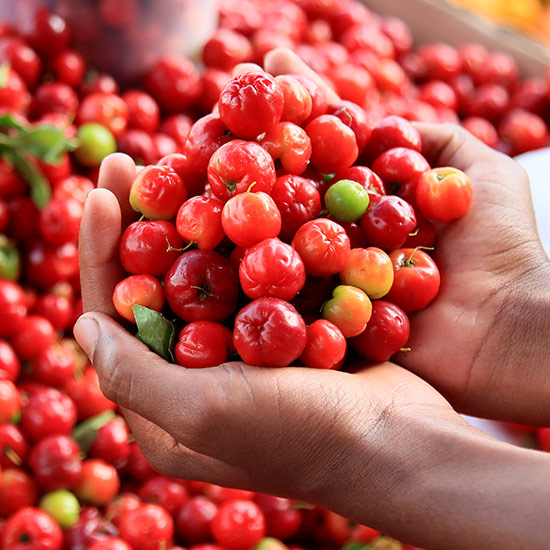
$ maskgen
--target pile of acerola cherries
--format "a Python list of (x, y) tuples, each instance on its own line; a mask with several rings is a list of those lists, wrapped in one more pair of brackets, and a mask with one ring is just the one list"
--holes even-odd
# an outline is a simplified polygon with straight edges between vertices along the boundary
[[(131, 189), (130, 203), (142, 218), (125, 228), (119, 255), (128, 275), (115, 290), (114, 303), (122, 317), (133, 322), (136, 303), (175, 328), (175, 340), (165, 345), (166, 358), (190, 368), (204, 367), (239, 358), (252, 364), (277, 367), (293, 364), (316, 368), (345, 368), (345, 356), (356, 355), (367, 361), (383, 361), (407, 347), (409, 313), (430, 305), (439, 288), (439, 272), (429, 253), (436, 244), (436, 226), (464, 215), (473, 197), (469, 178), (452, 168), (432, 168), (422, 154), (419, 134), (409, 120), (458, 121), (489, 145), (513, 155), (548, 144), (550, 77), (520, 80), (516, 63), (508, 56), (471, 43), (456, 49), (442, 43), (413, 48), (410, 31), (402, 20), (377, 16), (356, 1), (233, 0), (221, 3), (219, 28), (203, 48), (201, 70), (182, 55), (158, 59), (141, 80), (121, 90), (111, 75), (95, 72), (71, 46), (71, 30), (61, 17), (40, 9), (22, 30), (0, 22), (0, 489), (0, 550), (195, 550), (408, 549), (412, 547), (318, 507), (281, 498), (159, 475), (147, 464), (116, 405), (102, 395), (96, 373), (71, 336), (72, 327), (81, 310), (77, 239), (86, 194), (96, 185), (100, 161), (112, 151), (124, 151), (144, 166)], [(245, 62), (260, 63), (265, 53), (276, 46), (290, 46), (335, 88), (342, 100), (329, 105), (319, 85), (301, 75), (270, 76), (259, 68), (232, 75), (234, 65)], [(540, 446), (550, 451), (549, 429), (538, 432)], [(100, 13), (113, 14), (113, 0), (102, 0)]]

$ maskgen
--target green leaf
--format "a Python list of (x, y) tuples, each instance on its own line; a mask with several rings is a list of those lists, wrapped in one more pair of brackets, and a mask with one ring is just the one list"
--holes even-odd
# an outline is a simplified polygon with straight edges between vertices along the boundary
[(136, 305), (132, 308), (138, 329), (137, 338), (147, 345), (150, 349), (168, 361), (173, 362), (172, 347), (175, 331), (173, 323), (165, 318), (159, 313), (146, 307), (140, 305)]
[(61, 161), (61, 157), (64, 153), (73, 149), (76, 147), (76, 141), (67, 139), (63, 129), (50, 125), (40, 125), (22, 133), (13, 139), (13, 146), (19, 150), (23, 150), (40, 159), (49, 164), (57, 164)]
[(5, 156), (14, 167), (19, 174), (29, 185), (31, 189), (31, 198), (37, 207), (42, 209), (47, 203), (51, 196), (51, 188), (47, 180), (38, 168), (27, 159), (24, 154), (14, 149), (5, 152)]
[(98, 431), (116, 416), (114, 410), (106, 410), (97, 415), (85, 420), (77, 425), (72, 432), (72, 436), (79, 446), (81, 450), (85, 453), (89, 450), (95, 439)]
[(5, 62), (0, 65), (0, 89), (5, 89), (8, 83), (10, 70), (10, 63), (6, 62)]
[[(0, 115), (0, 127), (9, 128), (14, 128), (22, 132), (26, 132), (27, 128), (22, 125), (18, 122), (16, 120), (12, 115), (8, 114)], [(0, 66), (0, 75), (2, 70)], [(1, 75), (0, 78), (1, 80)]]
[(355, 541), (353, 541), (348, 543), (342, 547), (342, 550), (371, 550), (372, 548), (369, 544), (361, 542)]
[(7, 241), (4, 235), (0, 235), (0, 279), (4, 279), (8, 280), (17, 281), (21, 271), (21, 258), (18, 249), (13, 241)]

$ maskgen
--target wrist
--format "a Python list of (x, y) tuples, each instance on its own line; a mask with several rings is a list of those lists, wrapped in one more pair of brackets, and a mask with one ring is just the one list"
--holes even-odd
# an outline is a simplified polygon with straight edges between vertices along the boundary
[[(529, 425), (550, 425), (550, 408), (546, 405), (550, 392), (550, 325), (550, 263), (546, 257), (530, 269), (502, 291), (504, 295), (492, 329), (494, 336), (481, 351), (479, 359), (491, 365), (486, 382), (487, 388), (487, 400), (496, 399), (501, 401), (501, 407), (496, 402), (494, 407), (498, 412), (498, 418)], [(490, 391), (490, 388), (501, 388), (509, 396), (505, 400), (499, 399), (503, 391)]]
[[(546, 516), (550, 500), (550, 457), (538, 452), (517, 448), (494, 439), (467, 424), (455, 412), (444, 410), (426, 410), (422, 416), (414, 417), (404, 410), (390, 413), (380, 434), (376, 451), (366, 451), (364, 464), (350, 484), (344, 502), (331, 502), (336, 512), (378, 529), (401, 540), (433, 550), (485, 550), (490, 547), (508, 550), (525, 547), (535, 550), (546, 548), (550, 533)], [(335, 495), (343, 492), (340, 482)]]

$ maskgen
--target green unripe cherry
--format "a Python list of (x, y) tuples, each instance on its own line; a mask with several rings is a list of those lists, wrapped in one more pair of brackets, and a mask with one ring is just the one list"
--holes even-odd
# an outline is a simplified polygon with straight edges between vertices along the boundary
[(88, 167), (95, 167), (99, 166), (104, 157), (112, 153), (116, 152), (116, 141), (111, 131), (101, 124), (91, 122), (81, 125), (78, 129), (78, 137), (79, 145), (74, 154), (78, 162), (82, 165)]
[(66, 490), (57, 490), (52, 492), (45, 494), (40, 501), (40, 508), (47, 513), (64, 529), (69, 527), (77, 522), (79, 518), (80, 506), (78, 499), (74, 494)]
[(324, 199), (326, 208), (333, 217), (342, 222), (354, 222), (360, 219), (367, 210), (369, 203), (369, 195), (365, 188), (360, 184), (352, 180), (342, 179), (330, 186), (326, 192)]

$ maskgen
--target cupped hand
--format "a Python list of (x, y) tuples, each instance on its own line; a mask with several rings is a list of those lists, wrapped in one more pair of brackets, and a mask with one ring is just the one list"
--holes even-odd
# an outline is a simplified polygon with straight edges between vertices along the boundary
[(397, 361), (432, 384), (447, 397), (456, 408), (471, 414), (519, 422), (548, 424), (550, 417), (546, 403), (550, 390), (550, 344), (547, 337), (550, 326), (550, 265), (537, 233), (527, 174), (513, 159), (486, 146), (459, 126), (415, 123), (422, 136), (424, 153), (434, 166), (452, 166), (467, 172), (475, 187), (473, 204), (465, 216), (443, 227), (438, 236), (434, 257), (441, 272), (441, 288), (436, 300), (424, 310), (413, 315), (411, 322), (410, 352), (399, 354)]
[[(438, 237), (434, 257), (441, 272), (442, 282), (438, 298), (423, 311), (412, 316), (411, 323), (410, 352), (399, 354), (397, 361), (426, 380), (445, 395), (456, 408), (470, 414), (530, 424), (550, 424), (550, 410), (546, 405), (550, 389), (550, 341), (547, 336), (550, 330), (550, 265), (537, 233), (528, 179), (523, 169), (511, 158), (490, 148), (457, 125), (416, 123), (422, 138), (423, 152), (433, 166), (453, 166), (466, 172), (474, 183), (474, 199), (472, 207), (464, 217), (442, 227)], [(265, 60), (266, 69), (274, 74), (301, 73), (314, 78), (333, 102), (339, 98), (330, 87), (290, 50), (279, 48), (268, 53)]]
[[(81, 228), (80, 247), (82, 294), (85, 313), (75, 326), (75, 335), (97, 370), (104, 393), (120, 405), (143, 452), (155, 469), (169, 475), (287, 496), (322, 505), (360, 521), (400, 534), (403, 523), (400, 513), (389, 509), (404, 496), (400, 485), (414, 475), (413, 458), (416, 454), (422, 462), (423, 450), (419, 441), (432, 425), (445, 432), (465, 429), (465, 425), (444, 398), (414, 374), (390, 363), (375, 366), (356, 374), (295, 367), (276, 369), (262, 368), (234, 362), (207, 369), (188, 369), (168, 363), (152, 352), (118, 323), (112, 300), (113, 288), (124, 275), (118, 257), (118, 245), (122, 229), (136, 217), (128, 205), (128, 192), (135, 175), (135, 166), (128, 156), (116, 154), (105, 159), (101, 168), (99, 187), (88, 195)], [(364, 493), (367, 486), (371, 502), (365, 502)]]

